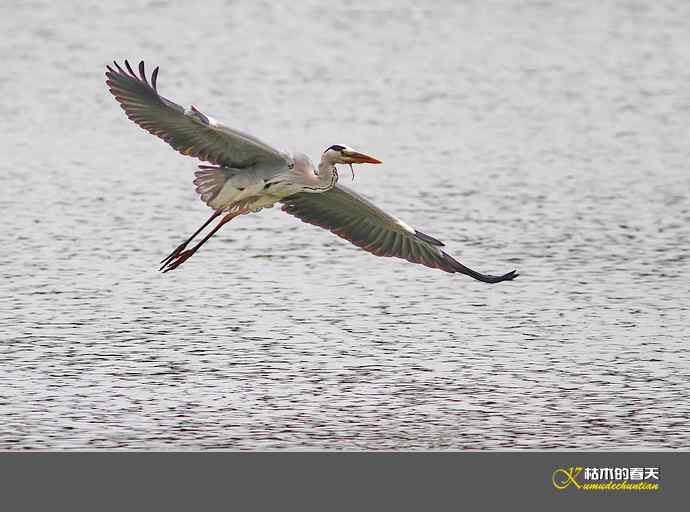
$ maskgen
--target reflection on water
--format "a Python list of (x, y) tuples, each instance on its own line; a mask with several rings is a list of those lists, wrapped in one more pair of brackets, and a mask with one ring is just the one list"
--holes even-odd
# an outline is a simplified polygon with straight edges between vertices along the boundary
[[(526, 448), (687, 448), (689, 404), (688, 285), (690, 114), (687, 3), (678, 1), (637, 5), (524, 3), (493, 9), (451, 3), (442, 8), (330, 6), (327, 13), (316, 2), (287, 7), (273, 4), (207, 5), (191, 20), (184, 7), (155, 2), (127, 9), (104, 3), (78, 12), (57, 4), (0, 8), (3, 64), (0, 81), (6, 123), (2, 129), (3, 292), (0, 296), (2, 448), (461, 449)], [(127, 121), (105, 89), (103, 73), (107, 60), (127, 57), (160, 66), (159, 90), (180, 103), (192, 103), (232, 125), (315, 156), (332, 143), (346, 143), (382, 157), (384, 165), (359, 171), (354, 186), (423, 231), (441, 238), (464, 263), (487, 273), (521, 269), (519, 280), (494, 286), (389, 259), (374, 258), (326, 232), (273, 210), (236, 220), (178, 272), (160, 275), (155, 264), (208, 215), (191, 184), (194, 165)]]

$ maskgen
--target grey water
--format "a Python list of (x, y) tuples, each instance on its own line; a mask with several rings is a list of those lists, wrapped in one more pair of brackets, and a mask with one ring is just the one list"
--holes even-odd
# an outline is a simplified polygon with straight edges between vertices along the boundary
[[(659, 449), (690, 448), (690, 196), (690, 3), (682, 1), (528, 2), (202, 2), (151, 2), (3, 2), (0, 6), (0, 103), (0, 212), (0, 449), (243, 449), (254, 450)], [(383, 165), (357, 167), (353, 187), (408, 223), (437, 238), (463, 263), (487, 274), (519, 269), (516, 281), (492, 285), (360, 251), (342, 239), (274, 209), (234, 220), (179, 270), (162, 275), (156, 263), (210, 215), (191, 185), (197, 161), (181, 156), (128, 120), (104, 86), (105, 64), (126, 58), (160, 67), (158, 91), (180, 104), (191, 105), (283, 148), (305, 151), (315, 159), (331, 144), (344, 143), (382, 159)]]

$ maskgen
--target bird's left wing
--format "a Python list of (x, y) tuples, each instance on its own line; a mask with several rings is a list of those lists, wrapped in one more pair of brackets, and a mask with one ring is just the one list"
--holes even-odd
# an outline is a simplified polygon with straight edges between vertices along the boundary
[(259, 163), (278, 166), (291, 165), (287, 155), (255, 137), (228, 127), (201, 112), (193, 106), (188, 110), (158, 94), (157, 85), (158, 67), (152, 72), (149, 82), (145, 74), (144, 61), (140, 62), (138, 76), (127, 61), (125, 61), (126, 70), (114, 61), (115, 68), (107, 66), (107, 85), (129, 118), (142, 128), (162, 139), (182, 154), (192, 156), (212, 163), (240, 169)]
[(463, 273), (483, 282), (492, 283), (513, 279), (518, 276), (516, 270), (500, 276), (482, 274), (463, 265), (440, 248), (445, 245), (440, 241), (414, 229), (377, 207), (365, 197), (337, 183), (333, 189), (323, 193), (299, 193), (283, 199), (283, 211), (297, 217), (304, 222), (313, 224), (327, 229), (357, 246), (377, 256), (391, 256), (400, 258), (432, 268), (437, 268), (450, 273)]

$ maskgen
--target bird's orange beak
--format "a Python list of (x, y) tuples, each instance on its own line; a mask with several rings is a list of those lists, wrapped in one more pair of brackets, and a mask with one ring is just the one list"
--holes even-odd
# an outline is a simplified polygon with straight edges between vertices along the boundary
[(345, 155), (351, 159), (352, 159), (352, 163), (362, 163), (379, 164), (383, 162), (371, 156), (361, 153), (356, 152), (352, 152)]

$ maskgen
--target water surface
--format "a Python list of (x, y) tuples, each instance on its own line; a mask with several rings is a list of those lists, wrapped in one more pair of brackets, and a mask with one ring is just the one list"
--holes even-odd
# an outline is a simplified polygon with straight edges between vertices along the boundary
[[(688, 2), (601, 2), (440, 3), (421, 8), (418, 2), (278, 5), (274, 2), (206, 2), (192, 13), (186, 3), (150, 2), (80, 6), (37, 2), (0, 6), (0, 88), (4, 122), (0, 129), (3, 228), (0, 307), (0, 449), (310, 449), (687, 448), (690, 431), (689, 280), (690, 42)], [(325, 231), (299, 222), (276, 209), (235, 220), (179, 271), (161, 275), (156, 263), (209, 215), (191, 185), (195, 164), (129, 122), (104, 87), (104, 65), (114, 58), (160, 65), (159, 91), (184, 105), (193, 103), (232, 126), (246, 129), (277, 145), (318, 156), (329, 144), (345, 143), (383, 159), (383, 166), (360, 167), (354, 187), (419, 229), (441, 239), (462, 262), (487, 274), (520, 269), (520, 279), (492, 286), (397, 260), (372, 257)]]

